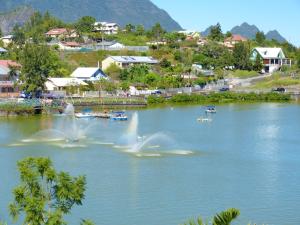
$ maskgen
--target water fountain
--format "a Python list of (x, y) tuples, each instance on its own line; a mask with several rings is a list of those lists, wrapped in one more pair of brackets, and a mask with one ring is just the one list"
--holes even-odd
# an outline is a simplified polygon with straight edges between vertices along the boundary
[(190, 151), (180, 150), (170, 150), (173, 148), (174, 149), (176, 145), (175, 141), (173, 140), (167, 135), (162, 132), (158, 132), (148, 136), (142, 136), (142, 137), (138, 135), (138, 126), (139, 122), (138, 115), (135, 111), (130, 122), (126, 134), (120, 139), (127, 145), (123, 146), (116, 146), (125, 149), (124, 153), (125, 152), (133, 154), (139, 157), (158, 157), (164, 155), (176, 154), (177, 155), (186, 155), (194, 153)]
[(95, 124), (86, 124), (87, 121), (82, 121), (76, 120), (74, 107), (72, 104), (68, 104), (65, 109), (63, 113), (64, 116), (60, 119), (58, 124), (52, 129), (48, 129), (40, 131), (35, 134), (30, 137), (32, 138), (22, 140), (23, 143), (36, 142), (40, 142), (47, 143), (51, 142), (61, 147), (85, 147), (85, 145), (80, 145), (76, 143), (86, 138), (87, 133), (91, 126)]

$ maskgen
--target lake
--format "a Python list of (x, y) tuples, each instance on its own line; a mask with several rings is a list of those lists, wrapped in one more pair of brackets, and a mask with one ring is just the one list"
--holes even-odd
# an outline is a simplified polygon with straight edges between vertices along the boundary
[[(10, 222), (7, 206), (12, 199), (11, 191), (18, 183), (17, 161), (29, 156), (47, 156), (52, 159), (57, 170), (67, 171), (74, 175), (86, 174), (87, 180), (87, 190), (83, 206), (76, 206), (66, 218), (69, 224), (79, 224), (81, 218), (90, 218), (97, 224), (130, 225), (175, 225), (200, 215), (206, 219), (210, 218), (216, 213), (228, 208), (234, 207), (240, 209), (241, 214), (236, 224), (245, 224), (249, 223), (283, 225), (300, 225), (300, 105), (294, 104), (270, 103), (266, 104), (232, 104), (217, 106), (217, 113), (209, 116), (212, 122), (197, 122), (198, 117), (205, 116), (203, 106), (170, 107), (126, 112), (133, 121), (119, 122), (101, 119), (83, 120), (61, 116), (18, 118), (0, 118), (0, 219)], [(128, 140), (138, 139), (136, 147), (128, 146)], [(75, 135), (80, 141), (71, 142)]]

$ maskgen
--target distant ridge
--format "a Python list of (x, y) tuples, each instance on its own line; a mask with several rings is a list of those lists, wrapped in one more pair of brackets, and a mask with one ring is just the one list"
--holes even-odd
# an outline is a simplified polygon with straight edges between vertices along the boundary
[(0, 13), (4, 13), (12, 11), (19, 7), (29, 6), (35, 10), (42, 12), (48, 11), (53, 15), (61, 19), (66, 22), (73, 22), (83, 16), (91, 16), (101, 21), (107, 21), (116, 22), (122, 26), (124, 26), (129, 23), (134, 24), (141, 24), (148, 28), (149, 28), (159, 21), (163, 28), (169, 31), (178, 30), (182, 29), (180, 25), (170, 17), (170, 15), (165, 11), (159, 8), (149, 0), (0, 0)]
[(255, 25), (249, 25), (249, 24), (245, 22), (246, 23), (242, 23), (240, 26), (236, 26), (232, 28), (230, 32), (233, 34), (238, 34), (243, 36), (249, 39), (254, 39), (256, 35), (256, 33), (260, 31)]
[(30, 7), (24, 6), (26, 7), (20, 7), (9, 12), (0, 14), (0, 27), (2, 31), (4, 34), (8, 34), (16, 24), (21, 25), (23, 25), (30, 17), (34, 12), (34, 10)]
[[(249, 39), (255, 39), (256, 33), (260, 31), (260, 30), (257, 26), (253, 25), (249, 25), (249, 24), (245, 22), (240, 25), (234, 27), (229, 31), (233, 34), (238, 34)], [(273, 39), (281, 43), (286, 42), (286, 40), (277, 30), (273, 30), (271, 31), (270, 31), (265, 34), (266, 38), (266, 39), (271, 40)], [(208, 36), (212, 27), (213, 26), (209, 26), (205, 31), (201, 32), (202, 36)]]

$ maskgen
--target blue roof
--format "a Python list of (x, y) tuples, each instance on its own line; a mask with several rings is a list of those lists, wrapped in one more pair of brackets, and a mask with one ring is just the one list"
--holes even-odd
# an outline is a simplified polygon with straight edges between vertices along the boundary
[(6, 53), (7, 51), (7, 50), (1, 47), (0, 48), (0, 53)]
[(159, 61), (151, 57), (141, 56), (110, 56), (113, 60), (118, 62), (125, 63), (140, 63), (157, 64), (158, 62)]
[(7, 75), (9, 72), (10, 71), (9, 68), (5, 67), (0, 65), (0, 75)]

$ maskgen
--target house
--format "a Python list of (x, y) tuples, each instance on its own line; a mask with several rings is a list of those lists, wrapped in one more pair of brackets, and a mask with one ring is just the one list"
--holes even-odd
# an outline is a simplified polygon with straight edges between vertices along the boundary
[(280, 48), (267, 48), (257, 47), (252, 50), (251, 56), (251, 60), (255, 61), (257, 57), (261, 57), (263, 61), (263, 65), (264, 67), (262, 72), (267, 73), (272, 73), (281, 69), (282, 66), (291, 66), (291, 59), (286, 58), (284, 53), (282, 49)]
[(5, 49), (1, 47), (0, 48), (0, 55), (6, 54), (8, 51)]
[(79, 91), (80, 86), (87, 86), (88, 84), (81, 80), (76, 78), (48, 78), (48, 79), (45, 84), (47, 91), (65, 91), (69, 88), (74, 87), (76, 88), (78, 93)]
[(101, 33), (109, 35), (112, 34), (117, 34), (119, 29), (119, 25), (117, 23), (101, 22), (95, 22), (94, 25), (94, 31), (97, 32), (103, 32)]
[[(17, 78), (18, 77), (10, 77), (11, 67), (21, 68), (21, 65), (13, 61), (9, 60), (0, 60), (0, 93), (13, 93), (18, 92), (18, 89), (14, 84)], [(17, 73), (18, 75), (18, 71), (16, 71)]]
[(108, 57), (102, 61), (102, 69), (105, 70), (108, 68), (113, 64), (117, 65), (118, 67), (122, 69), (132, 65), (139, 64), (151, 64), (149, 65), (158, 64), (159, 62), (159, 61), (151, 57), (141, 56), (110, 56)]
[(197, 75), (202, 76), (208, 77), (213, 76), (215, 75), (213, 70), (211, 69), (203, 69), (202, 65), (200, 64), (192, 64), (192, 65), (191, 69), (193, 73)]
[(60, 50), (67, 51), (77, 51), (81, 50), (81, 45), (79, 43), (75, 42), (59, 42), (58, 45)]
[(206, 38), (202, 37), (200, 37), (197, 42), (197, 45), (202, 46), (206, 45), (208, 42), (208, 40)]
[(1, 42), (2, 41), (4, 45), (4, 47), (6, 47), (13, 42), (13, 35), (6, 35), (8, 36), (4, 36), (0, 38)]
[(236, 34), (231, 34), (233, 35), (229, 37), (224, 40), (223, 45), (228, 48), (231, 49), (233, 49), (235, 45), (236, 44), (238, 43), (247, 41), (248, 39), (240, 35)]
[(195, 31), (188, 30), (184, 30), (182, 31), (178, 31), (179, 34), (183, 34), (185, 35), (187, 40), (190, 40), (199, 39), (201, 35), (200, 34), (199, 32)]
[(73, 29), (61, 28), (54, 28), (56, 29), (52, 29), (48, 31), (45, 35), (47, 36), (45, 37), (49, 37), (59, 39), (70, 38), (74, 38), (78, 37), (78, 36), (77, 32)]
[(165, 41), (149, 41), (151, 42), (146, 42), (147, 45), (152, 46), (159, 46), (162, 45), (160, 46), (167, 45), (167, 42)]
[(80, 67), (76, 69), (71, 75), (72, 78), (76, 78), (83, 81), (96, 81), (102, 79), (108, 79), (108, 77), (100, 68), (96, 67)]

